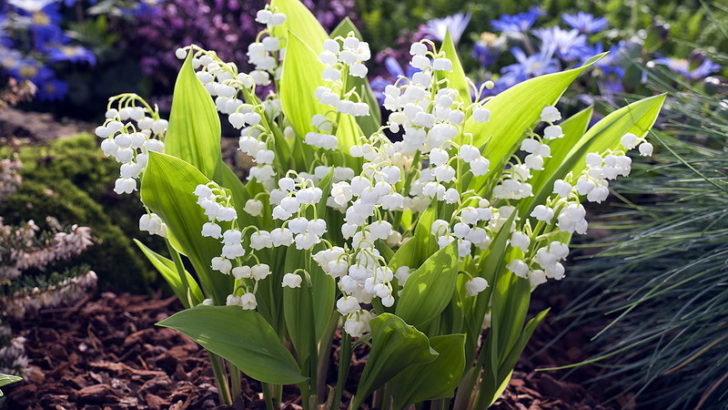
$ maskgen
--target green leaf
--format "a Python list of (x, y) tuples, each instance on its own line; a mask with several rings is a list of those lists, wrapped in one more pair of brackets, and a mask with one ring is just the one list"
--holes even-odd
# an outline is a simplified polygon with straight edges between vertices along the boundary
[[(560, 157), (554, 157), (546, 160), (545, 165), (551, 172), (545, 175), (549, 179), (545, 178), (540, 190), (535, 190), (529, 207), (520, 215), (528, 215), (536, 205), (544, 203), (545, 199), (551, 194), (554, 182), (558, 179), (563, 179), (570, 171), (577, 175), (586, 167), (585, 158), (589, 152), (600, 152), (619, 149), (621, 145), (621, 137), (628, 132), (632, 133), (641, 138), (648, 133), (658, 116), (666, 96), (663, 94), (642, 99), (611, 113), (601, 120), (591, 128), (580, 138), (576, 139), (572, 137), (566, 140), (560, 139), (553, 142), (552, 149), (558, 153)], [(569, 150), (564, 156), (559, 153), (563, 150)]]
[(219, 304), (223, 303), (232, 288), (232, 277), (211, 270), (210, 261), (221, 254), (221, 244), (217, 240), (201, 236), (201, 226), (209, 220), (204, 214), (203, 209), (196, 204), (197, 198), (193, 193), (198, 184), (205, 184), (210, 181), (193, 166), (183, 160), (164, 154), (151, 152), (148, 164), (142, 178), (141, 189), (141, 198), (143, 203), (162, 218), (167, 225), (168, 232), (173, 236), (180, 252), (189, 258), (200, 280), (205, 294)]
[(435, 219), (435, 207), (431, 206), (417, 218), (414, 236), (397, 250), (392, 257), (389, 263), (390, 268), (395, 271), (402, 266), (407, 266), (411, 268), (419, 266), (429, 256), (435, 252), (435, 242), (430, 233), (431, 226)]
[(178, 75), (175, 86), (169, 121), (169, 126), (165, 140), (165, 153), (181, 159), (195, 166), (208, 178), (212, 178), (221, 160), (220, 129), (220, 121), (214, 104), (208, 92), (196, 76), (191, 62), (193, 53), (189, 53)]
[(176, 313), (156, 325), (175, 329), (186, 335), (205, 348), (231, 362), (247, 375), (262, 382), (276, 384), (294, 384), (307, 380), (300, 373), (298, 366), (288, 350), (283, 345), (273, 329), (257, 312), (232, 306), (199, 306)]
[(452, 71), (446, 72), (438, 71), (437, 73), (438, 78), (447, 79), (448, 83), (448, 87), (457, 90), (459, 96), (458, 100), (465, 104), (466, 106), (472, 104), (471, 93), (469, 83), (462, 66), (450, 33), (448, 29), (442, 43), (440, 51), (444, 52), (446, 57), (452, 62)]
[[(184, 284), (178, 273), (174, 262), (150, 249), (138, 240), (134, 239), (134, 242), (163, 277), (179, 300), (186, 305), (188, 289)], [(201, 303), (204, 297), (194, 277), (185, 269), (184, 273), (186, 277), (186, 281), (190, 288), (190, 293), (192, 296), (192, 301), (194, 305)]]
[(452, 243), (438, 251), (425, 261), (408, 279), (403, 289), (395, 310), (396, 314), (404, 320), (422, 330), (426, 324), (442, 312), (451, 300), (455, 289), (459, 264), (456, 244)]
[(323, 50), (323, 43), (328, 37), (324, 29), (309, 9), (298, 0), (272, 0), (271, 7), (275, 12), (279, 12), (286, 15), (286, 21), (281, 25), (273, 27), (273, 35), (280, 38), (287, 39), (290, 33), (295, 36), (306, 44), (312, 49), (316, 56), (315, 61), (318, 61), (318, 56)]
[(437, 358), (438, 354), (430, 348), (429, 341), (425, 335), (393, 314), (385, 313), (374, 318), (370, 321), (371, 329), (372, 345), (370, 353), (359, 382), (356, 394), (353, 400), (351, 408), (360, 408), (361, 403), (376, 389), (410, 366), (431, 362)]
[(338, 140), (337, 148), (344, 157), (345, 165), (355, 169), (360, 168), (361, 160), (352, 157), (348, 154), (350, 147), (357, 144), (357, 139), (364, 135), (355, 118), (348, 114), (340, 114), (336, 117), (338, 122), (335, 134)]
[[(381, 114), (379, 104), (375, 96), (367, 79), (356, 77), (349, 75), (346, 82), (347, 88), (354, 88), (364, 102), (368, 103), (370, 115), (356, 117), (356, 121), (363, 132), (367, 136), (371, 135), (378, 130), (381, 124)], [(335, 39), (338, 35), (345, 38), (351, 31), (358, 39), (363, 41), (362, 35), (350, 19), (347, 16), (332, 32), (330, 37)]]
[(317, 87), (325, 85), (321, 75), (325, 67), (318, 61), (318, 53), (292, 32), (288, 39), (283, 65), (280, 92), (281, 104), (283, 112), (295, 131), (298, 138), (302, 140), (308, 132), (314, 131), (312, 120), (313, 116), (317, 114), (325, 115), (331, 108), (322, 104), (314, 96)]
[[(16, 376), (14, 375), (0, 374), (0, 387), (17, 382), (22, 380), (22, 377)], [(4, 392), (0, 391), (0, 397), (3, 397), (3, 393)]]
[(551, 309), (545, 309), (529, 320), (524, 327), (517, 341), (513, 346), (512, 350), (508, 354), (506, 358), (502, 363), (499, 369), (499, 375), (503, 380), (511, 373), (536, 328), (543, 320)]
[(428, 363), (413, 365), (392, 379), (390, 383), (394, 391), (394, 408), (403, 408), (408, 405), (424, 401), (450, 397), (459, 383), (465, 367), (465, 357), (464, 352), (465, 334), (449, 334), (430, 338), (430, 345), (432, 349), (438, 352), (439, 356), (433, 361)]
[[(309, 357), (316, 342), (312, 328), (314, 321), (312, 304), (311, 285), (304, 279), (300, 288), (283, 288), (283, 308), (286, 328), (293, 344), (299, 364), (303, 367)], [(303, 251), (296, 249), (293, 245), (287, 248), (285, 256), (284, 272), (288, 273), (305, 266), (305, 255)]]

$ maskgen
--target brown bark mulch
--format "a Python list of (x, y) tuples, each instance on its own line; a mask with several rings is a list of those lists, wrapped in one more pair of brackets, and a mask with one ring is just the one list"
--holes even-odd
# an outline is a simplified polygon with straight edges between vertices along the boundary
[[(193, 342), (175, 331), (153, 326), (181, 308), (175, 298), (150, 298), (125, 294), (117, 295), (107, 292), (81, 301), (73, 306), (42, 311), (13, 325), (17, 333), (26, 338), (25, 346), (32, 370), (24, 382), (3, 388), (7, 394), (6, 407), (12, 409), (178, 409), (199, 409), (216, 408), (217, 392), (205, 352)], [(493, 407), (497, 409), (607, 409), (584, 387), (572, 381), (559, 381), (554, 373), (532, 371), (537, 368), (581, 360), (577, 347), (560, 345), (527, 359), (559, 331), (544, 323), (518, 366), (506, 391)], [(234, 407), (242, 409), (263, 407), (256, 381), (243, 385), (243, 397)], [(353, 375), (363, 363), (358, 359), (352, 368)], [(295, 392), (288, 390), (284, 397), (295, 398)], [(582, 336), (575, 336), (570, 342), (579, 343)], [(297, 404), (289, 404), (287, 408), (300, 409)]]

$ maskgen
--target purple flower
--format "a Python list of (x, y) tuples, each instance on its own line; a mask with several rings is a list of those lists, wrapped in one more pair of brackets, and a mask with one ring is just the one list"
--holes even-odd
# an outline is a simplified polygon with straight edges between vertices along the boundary
[(426, 33), (432, 36), (439, 41), (443, 41), (448, 30), (454, 43), (458, 43), (472, 16), (468, 13), (460, 13), (442, 18), (429, 20), (426, 24)]
[(582, 33), (586, 34), (590, 34), (601, 31), (607, 28), (608, 22), (606, 18), (596, 18), (592, 15), (581, 11), (575, 14), (563, 14), (562, 18), (565, 23), (572, 28), (577, 30)]
[(664, 65), (672, 71), (677, 73), (683, 76), (687, 79), (693, 81), (705, 78), (709, 75), (720, 70), (721, 66), (706, 57), (697, 67), (693, 68), (691, 67), (690, 60), (684, 59), (666, 58), (658, 58), (647, 64), (650, 65), (659, 64)]
[(573, 61), (582, 59), (585, 53), (589, 53), (590, 51), (586, 36), (580, 33), (576, 30), (564, 30), (557, 26), (548, 28), (533, 30), (534, 35), (541, 39), (542, 45), (542, 50), (548, 49), (552, 50), (558, 57), (568, 61)]
[(539, 7), (532, 7), (529, 11), (512, 15), (503, 14), (500, 19), (494, 20), (490, 22), (494, 29), (499, 31), (516, 33), (517, 32), (525, 32), (531, 28), (539, 16), (545, 14)]

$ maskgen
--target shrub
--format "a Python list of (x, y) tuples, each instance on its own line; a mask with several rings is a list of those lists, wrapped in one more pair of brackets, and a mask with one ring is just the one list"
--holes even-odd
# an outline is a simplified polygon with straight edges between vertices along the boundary
[[(431, 405), (483, 409), (497, 399), (528, 339), (547, 311), (526, 320), (531, 290), (551, 279), (562, 280), (571, 235), (588, 231), (583, 203), (605, 201), (610, 180), (629, 174), (632, 160), (625, 153), (636, 147), (643, 156), (651, 155), (652, 145), (644, 139), (661, 109), (664, 94), (642, 99), (615, 111), (587, 130), (592, 111), (588, 109), (564, 121), (554, 104), (571, 82), (603, 56), (596, 56), (578, 68), (526, 81), (497, 96), (484, 99), (465, 76), (449, 35), (439, 47), (429, 40), (411, 44), (411, 65), (422, 71), (385, 90), (384, 107), (391, 112), (384, 124), (366, 79), (370, 51), (350, 21), (343, 21), (330, 36), (298, 0), (275, 0), (255, 16), (266, 27), (247, 49), (253, 71), (247, 73), (197, 45), (178, 48), (174, 54), (185, 61), (177, 78), (169, 121), (135, 93), (111, 97), (105, 123), (96, 128), (103, 152), (121, 164), (114, 190), (120, 194), (139, 191), (147, 212), (138, 220), (141, 229), (166, 239), (170, 258), (140, 247), (187, 308), (159, 324), (185, 333), (210, 351), (222, 401), (229, 403), (240, 395), (240, 372), (262, 382), (267, 408), (280, 401), (280, 385), (298, 384), (304, 408), (340, 405), (353, 347), (368, 344), (370, 353), (349, 407), (358, 408), (377, 390), (374, 406), (386, 408), (431, 401)], [(240, 133), (239, 148), (255, 161), (244, 184), (221, 159), (219, 110)], [(336, 387), (326, 385), (330, 352), (337, 327), (343, 329)], [(273, 89), (262, 101), (256, 91), (261, 86)], [(395, 143), (384, 130), (401, 136)]]

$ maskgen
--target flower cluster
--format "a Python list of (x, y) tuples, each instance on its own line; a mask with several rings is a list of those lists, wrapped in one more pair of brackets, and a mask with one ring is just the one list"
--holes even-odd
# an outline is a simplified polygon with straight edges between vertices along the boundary
[[(221, 241), (221, 253), (209, 262), (212, 270), (236, 278), (225, 304), (256, 310), (258, 283), (274, 273), (284, 288), (299, 288), (311, 283), (314, 268), (333, 278), (337, 286), (336, 310), (343, 317), (343, 329), (354, 338), (367, 334), (374, 307), (393, 308), (416, 266), (391, 266), (383, 249), (398, 249), (417, 235), (403, 220), (404, 215), (417, 218), (430, 211), (436, 215), (425, 228), (439, 249), (450, 247), (464, 267), (479, 262), (501, 230), (508, 236), (506, 268), (535, 286), (564, 277), (569, 234), (587, 232), (586, 213), (581, 201), (602, 202), (608, 195), (608, 181), (629, 174), (630, 160), (624, 153), (638, 146), (643, 155), (651, 154), (652, 146), (629, 133), (622, 138), (623, 149), (589, 153), (585, 164), (554, 183), (545, 199), (524, 213), (522, 204), (534, 196), (534, 178), (547, 167), (553, 147), (563, 136), (560, 111), (551, 105), (542, 109), (540, 123), (527, 131), (516, 147), (521, 149), (492, 169), (484, 148), (465, 127), (489, 122), (491, 115), (483, 89), (494, 88), (489, 81), (478, 90), (471, 84), (476, 100), (464, 99), (444, 75), (453, 71), (453, 63), (430, 39), (413, 43), (409, 49), (411, 74), (383, 88), (382, 104), (390, 113), (386, 122), (370, 135), (356, 135), (346, 143), (337, 131), (344, 120), (355, 124), (357, 117), (370, 115), (370, 107), (347, 79), (351, 77), (366, 78), (370, 47), (351, 33), (324, 41), (318, 59), (322, 66), (321, 83), (310, 97), (331, 109), (310, 118), (314, 131), (298, 136), (282, 111), (279, 96), (273, 91), (261, 100), (259, 91), (279, 84), (286, 41), (273, 35), (275, 27), (286, 23), (286, 17), (268, 5), (256, 14), (256, 22), (266, 25), (246, 52), (253, 71), (243, 72), (214, 53), (193, 45), (176, 50), (177, 59), (190, 59), (197, 77), (213, 99), (216, 107), (240, 133), (239, 149), (255, 161), (247, 179), (260, 191), (244, 204), (235, 204), (229, 191), (214, 182), (197, 186), (194, 193), (208, 220), (200, 229), (201, 236)], [(164, 132), (120, 122), (125, 119), (159, 121), (156, 111), (135, 108), (126, 100), (127, 114), (113, 112), (98, 134), (108, 139), (105, 151), (128, 163), (151, 149), (143, 144), (161, 144)], [(286, 272), (275, 272), (258, 258), (278, 248), (289, 248), (311, 259), (317, 266), (298, 266)], [(463, 288), (469, 297), (475, 297), (490, 286), (486, 279), (466, 268)], [(280, 146), (296, 146), (314, 153), (303, 170), (280, 152)], [(134, 151), (119, 158), (119, 135), (140, 133), (147, 138)], [(147, 214), (139, 221), (145, 230), (164, 236), (164, 225), (157, 215)], [(271, 227), (240, 226), (240, 209), (251, 216), (268, 220)], [(482, 181), (489, 189), (471, 188), (465, 181)], [(384, 132), (401, 134), (401, 139), (393, 142)], [(555, 44), (552, 53), (573, 52)]]
[[(96, 128), (95, 132), (98, 137), (102, 139), (101, 148), (105, 155), (112, 157), (121, 164), (120, 169), (120, 176), (115, 182), (114, 191), (118, 194), (134, 192), (137, 188), (137, 180), (145, 167), (148, 160), (148, 151), (161, 152), (165, 149), (163, 141), (168, 125), (167, 120), (160, 118), (158, 109), (153, 109), (139, 97), (133, 94), (125, 94), (112, 99), (109, 103), (104, 124)], [(112, 108), (115, 104), (117, 108)]]
[[(368, 70), (364, 63), (370, 59), (371, 55), (368, 43), (362, 41), (351, 35), (345, 38), (327, 39), (323, 45), (324, 50), (319, 57), (319, 61), (325, 65), (322, 75), (328, 86), (317, 87), (315, 96), (321, 103), (332, 107), (337, 112), (354, 116), (369, 116), (369, 106), (354, 89), (347, 91), (342, 88), (347, 76), (362, 78), (366, 77)], [(338, 146), (338, 139), (330, 133), (336, 124), (327, 117), (319, 114), (312, 118), (312, 123), (318, 132), (311, 132), (306, 135), (305, 142), (310, 145), (320, 148), (332, 150)]]
[[(206, 185), (198, 185), (194, 192), (198, 199), (197, 204), (202, 207), (209, 221), (202, 226), (201, 236), (219, 240), (222, 245), (221, 255), (214, 258), (210, 261), (212, 269), (226, 275), (232, 275), (236, 281), (236, 286), (226, 300), (226, 305), (237, 305), (249, 310), (255, 309), (258, 305), (254, 294), (257, 287), (257, 282), (266, 278), (272, 273), (268, 264), (258, 263), (251, 266), (244, 264), (250, 260), (257, 261), (255, 255), (247, 253), (243, 245), (246, 239), (250, 249), (258, 250), (273, 246), (275, 233), (264, 231), (256, 230), (247, 239), (245, 233), (255, 227), (247, 227), (240, 231), (237, 222), (238, 216), (229, 193), (215, 183), (210, 183)], [(256, 200), (249, 200), (245, 205), (245, 211), (254, 214), (260, 214), (262, 203)], [(288, 246), (292, 242), (284, 240), (276, 242), (277, 246)], [(211, 304), (213, 300), (206, 300), (204, 304)]]

